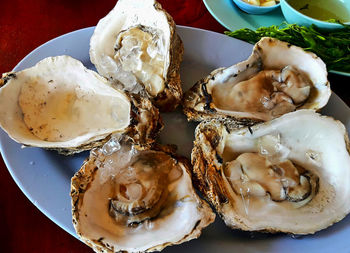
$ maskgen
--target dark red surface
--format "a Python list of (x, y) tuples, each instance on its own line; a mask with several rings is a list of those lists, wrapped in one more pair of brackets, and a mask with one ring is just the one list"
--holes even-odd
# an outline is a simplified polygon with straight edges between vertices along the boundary
[[(34, 1), (20, 0), (0, 0), (0, 73), (11, 71), (20, 60), (38, 46), (55, 37), (85, 27), (93, 26), (113, 8), (116, 2), (115, 0), (38, 0)], [(24, 252), (28, 253), (41, 252), (92, 252), (92, 250), (57, 226), (36, 208), (23, 194), (14, 182), (1, 159), (0, 166), (0, 252)], [(226, 29), (211, 17), (201, 0), (160, 0), (163, 6), (173, 17), (177, 24), (196, 27), (221, 32)], [(350, 97), (349, 87), (350, 78), (334, 75), (329, 76), (333, 88), (349, 105)]]

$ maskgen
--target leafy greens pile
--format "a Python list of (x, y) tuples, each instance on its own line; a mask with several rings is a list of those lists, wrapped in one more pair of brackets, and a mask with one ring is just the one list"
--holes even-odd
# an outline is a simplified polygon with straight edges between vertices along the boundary
[(317, 27), (313, 25), (309, 27), (301, 26), (294, 24), (281, 23), (283, 24), (277, 26), (275, 25), (268, 27), (259, 27), (256, 31), (246, 28), (230, 32), (225, 32), (226, 35), (252, 43), (255, 43), (263, 37), (272, 37), (303, 48), (304, 50), (313, 52), (316, 54), (326, 63), (328, 70), (350, 72), (350, 25), (344, 25), (343, 23), (344, 28), (330, 31), (320, 31)]

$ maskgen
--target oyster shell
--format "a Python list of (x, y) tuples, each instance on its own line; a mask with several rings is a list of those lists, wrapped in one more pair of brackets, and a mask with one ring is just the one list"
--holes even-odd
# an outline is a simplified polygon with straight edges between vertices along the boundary
[(214, 221), (215, 216), (208, 204), (197, 196), (192, 185), (189, 161), (183, 158), (179, 158), (160, 149), (139, 151), (126, 143), (122, 143), (119, 150), (107, 155), (100, 150), (95, 150), (91, 153), (90, 157), (72, 179), (71, 191), (72, 203), (73, 223), (77, 233), (82, 240), (97, 252), (144, 252), (159, 251), (167, 246), (181, 243), (198, 237), (202, 229)]
[(112, 11), (98, 22), (90, 42), (90, 57), (91, 61), (96, 67), (99, 73), (107, 78), (114, 83), (122, 85), (124, 89), (136, 93), (144, 90), (152, 99), (156, 105), (163, 111), (172, 111), (180, 103), (182, 96), (182, 92), (179, 69), (183, 54), (183, 44), (180, 38), (175, 31), (175, 24), (171, 16), (163, 9), (159, 3), (154, 0), (146, 0), (142, 1), (134, 0), (119, 0)]
[(299, 110), (284, 115), (271, 121), (244, 128), (237, 128), (230, 122), (216, 119), (199, 124), (196, 130), (196, 137), (192, 154), (192, 163), (194, 167), (194, 175), (201, 191), (215, 208), (229, 227), (252, 231), (283, 232), (297, 234), (309, 234), (323, 229), (344, 218), (350, 211), (350, 168), (349, 141), (344, 125), (330, 117), (322, 116), (312, 110)]
[(247, 124), (270, 120), (288, 112), (301, 109), (309, 109), (318, 110), (327, 104), (331, 93), (330, 87), (327, 77), (326, 67), (322, 60), (312, 53), (306, 52), (301, 48), (289, 44), (272, 38), (262, 38), (254, 47), (252, 54), (247, 60), (226, 68), (215, 69), (211, 74), (199, 81), (185, 94), (183, 104), (185, 113), (189, 119), (198, 121), (210, 118), (230, 117), (236, 120)]
[(0, 91), (0, 125), (9, 135), (14, 140), (25, 145), (50, 149), (55, 149), (64, 154), (71, 154), (99, 146), (108, 140), (112, 134), (126, 133), (133, 137), (135, 142), (146, 146), (154, 141), (155, 135), (160, 131), (161, 125), (159, 112), (152, 104), (150, 100), (141, 98), (137, 96), (131, 97), (126, 93), (112, 87), (105, 78), (99, 76), (96, 72), (86, 69), (81, 62), (68, 56), (58, 56), (43, 59), (33, 67), (14, 73), (5, 74), (1, 80), (2, 84)]

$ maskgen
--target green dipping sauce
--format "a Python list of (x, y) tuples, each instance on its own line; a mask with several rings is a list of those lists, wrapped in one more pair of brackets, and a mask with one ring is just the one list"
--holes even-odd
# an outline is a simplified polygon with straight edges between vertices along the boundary
[(338, 20), (344, 23), (350, 21), (350, 0), (288, 0), (287, 2), (295, 9), (300, 12), (312, 18), (317, 19), (322, 21), (333, 20)]

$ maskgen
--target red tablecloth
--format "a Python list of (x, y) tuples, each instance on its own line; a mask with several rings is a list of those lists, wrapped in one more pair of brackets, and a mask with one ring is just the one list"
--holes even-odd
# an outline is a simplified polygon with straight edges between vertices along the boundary
[[(47, 41), (65, 33), (86, 27), (93, 26), (113, 8), (116, 2), (115, 0), (38, 0), (34, 1), (18, 0), (0, 0), (0, 73), (11, 71), (20, 60), (35, 48)], [(57, 226), (36, 208), (23, 194), (11, 178), (2, 160), (0, 162), (0, 251), (8, 253), (13, 252), (92, 252), (92, 250)], [(173, 17), (177, 24), (196, 27), (221, 32), (226, 29), (211, 17), (201, 0), (160, 0), (161, 4)], [(332, 87), (345, 101), (350, 102), (349, 88), (345, 91), (344, 87), (350, 84), (350, 78), (333, 75), (330, 76)]]

